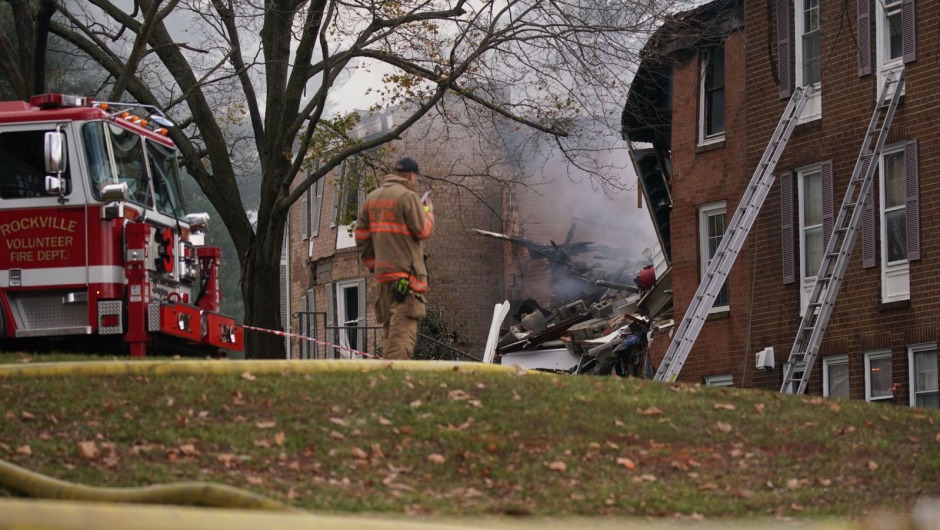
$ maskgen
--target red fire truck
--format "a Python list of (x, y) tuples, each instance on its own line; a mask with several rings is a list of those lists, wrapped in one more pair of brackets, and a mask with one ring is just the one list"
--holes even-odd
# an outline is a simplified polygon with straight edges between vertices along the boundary
[[(117, 348), (139, 357), (154, 351), (165, 353), (211, 353), (243, 349), (243, 329), (230, 317), (219, 314), (222, 294), (219, 281), (220, 249), (204, 246), (208, 214), (184, 214), (177, 148), (166, 135), (171, 123), (156, 109), (147, 106), (97, 102), (88, 98), (48, 93), (23, 101), (0, 102), (0, 337), (1, 349), (51, 342), (66, 348), (84, 343), (107, 353)], [(130, 114), (139, 108), (145, 116)]]

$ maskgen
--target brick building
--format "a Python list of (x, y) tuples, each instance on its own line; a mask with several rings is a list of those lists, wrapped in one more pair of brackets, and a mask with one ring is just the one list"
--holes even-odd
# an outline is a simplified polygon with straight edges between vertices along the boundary
[[(425, 177), (419, 178), (418, 190), (431, 190), (436, 216), (434, 234), (425, 244), (430, 280), (429, 305), (438, 309), (464, 340), (461, 349), (477, 357), (481, 356), (495, 303), (503, 301), (503, 243), (479, 237), (472, 228), (502, 231), (503, 186), (498, 181), (479, 175), (486, 170), (497, 173), (510, 170), (500, 166), (499, 153), (484, 156), (479, 140), (468, 136), (469, 132), (449, 126), (436, 117), (432, 116), (420, 121), (385, 149), (384, 162), (389, 166), (402, 156), (409, 156), (417, 160)], [(317, 183), (291, 210), (282, 262), (283, 279), (282, 318), (288, 331), (371, 353), (381, 342), (375, 329), (352, 331), (341, 327), (376, 327), (374, 308), (375, 283), (367, 270), (360, 265), (350, 227), (366, 194), (358, 179), (344, 179), (343, 175), (357, 170), (351, 161)], [(351, 134), (362, 139), (386, 131), (403, 117), (396, 108), (366, 117)], [(290, 341), (291, 357), (310, 358), (334, 357), (335, 351), (308, 341)], [(460, 174), (460, 187), (436, 181), (434, 176)]]
[[(430, 277), (429, 305), (437, 309), (462, 339), (461, 349), (479, 359), (482, 355), (495, 304), (508, 299), (515, 306), (528, 297), (549, 308), (563, 302), (584, 285), (568, 285), (572, 278), (542, 259), (533, 259), (524, 247), (480, 235), (474, 229), (519, 236), (545, 244), (552, 242), (592, 242), (620, 249), (639, 263), (643, 250), (655, 242), (647, 215), (636, 209), (632, 195), (609, 197), (590, 186), (588, 175), (573, 175), (563, 158), (516, 152), (520, 144), (515, 127), (508, 127), (503, 138), (497, 125), (493, 129), (460, 127), (438, 115), (429, 115), (416, 123), (398, 139), (384, 147), (383, 162), (389, 165), (404, 155), (417, 160), (425, 177), (419, 178), (418, 189), (431, 189), (436, 214), (434, 233), (425, 246)], [(365, 194), (361, 189), (345, 189), (343, 174), (357, 170), (348, 163), (312, 187), (291, 209), (282, 261), (282, 319), (286, 331), (372, 352), (377, 344), (375, 330), (357, 331), (337, 329), (343, 327), (374, 327), (374, 281), (360, 264), (350, 230), (341, 223), (352, 221)], [(405, 117), (398, 108), (366, 117), (352, 133), (363, 139), (386, 130)], [(597, 165), (627, 182), (630, 162), (625, 150), (597, 150), (594, 155)], [(288, 340), (293, 358), (332, 358), (336, 352), (308, 341)]]
[[(624, 110), (623, 133), (633, 150), (660, 239), (670, 259), (677, 319), (682, 315), (755, 170), (795, 86), (815, 87), (775, 171), (776, 180), (728, 278), (726, 289), (709, 316), (678, 379), (780, 390), (782, 375), (837, 212), (859, 156), (865, 133), (886, 78), (903, 70), (907, 82), (880, 156), (869, 202), (862, 216), (855, 248), (809, 380), (808, 393), (937, 408), (938, 404), (937, 342), (940, 311), (940, 279), (936, 273), (940, 252), (938, 187), (940, 183), (939, 130), (934, 115), (940, 105), (935, 93), (940, 87), (936, 25), (940, 14), (935, 1), (881, 1), (777, 0), (769, 13), (767, 2), (720, 0), (676, 17), (651, 39)], [(757, 370), (754, 353), (773, 347), (774, 368)]]

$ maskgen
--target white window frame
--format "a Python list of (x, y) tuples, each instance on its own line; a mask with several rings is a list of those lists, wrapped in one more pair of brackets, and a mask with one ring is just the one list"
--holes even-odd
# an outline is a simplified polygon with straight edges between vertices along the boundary
[[(810, 28), (806, 28), (804, 17), (804, 13), (806, 9), (806, 4), (810, 1), (816, 1), (816, 31), (821, 33), (819, 12), (821, 0), (795, 0), (794, 11), (795, 66), (796, 64), (795, 75), (796, 86), (802, 87), (808, 84), (804, 81), (803, 36)], [(822, 115), (821, 80), (813, 83), (814, 92), (807, 100), (803, 111), (799, 119), (799, 124), (819, 119)], [(820, 44), (820, 61), (822, 52)]]
[[(916, 366), (916, 355), (924, 353), (933, 353), (935, 358), (935, 366), (937, 365), (936, 358), (938, 354), (938, 347), (936, 342), (914, 345), (908, 346), (909, 375), (909, 403), (911, 407), (917, 407), (917, 399), (918, 395), (929, 394), (938, 394), (938, 388), (923, 390), (917, 389), (917, 374), (918, 366)], [(937, 386), (937, 375), (935, 371), (933, 382)]]
[[(797, 170), (798, 196), (799, 238), (799, 253), (801, 296), (800, 316), (804, 313), (813, 289), (818, 273), (811, 276), (806, 275), (806, 251), (807, 247), (805, 234), (807, 230), (818, 228), (824, 244), (823, 216), (825, 212), (822, 189), (824, 185), (823, 178), (822, 165), (813, 165)], [(820, 215), (820, 221), (818, 225), (808, 226), (805, 221), (806, 206), (805, 193), (805, 177), (818, 173), (820, 185), (819, 201)], [(825, 251), (825, 243), (820, 254)]]
[(865, 399), (867, 402), (888, 401), (892, 400), (894, 396), (890, 393), (885, 395), (875, 396), (872, 395), (872, 382), (871, 377), (872, 361), (888, 359), (888, 366), (892, 369), (891, 380), (893, 383), (893, 376), (892, 355), (890, 350), (875, 350), (864, 353), (864, 369), (865, 391)]
[[(835, 356), (831, 356), (823, 358), (823, 396), (827, 397), (831, 397), (830, 378), (830, 371), (833, 366), (840, 366), (845, 365), (848, 369), (849, 361), (848, 355), (839, 355)], [(849, 392), (851, 391), (850, 384), (849, 386)], [(850, 396), (845, 396), (845, 398), (849, 398)]]
[[(709, 240), (710, 236), (708, 232), (709, 220), (712, 216), (721, 215), (725, 215), (725, 221), (724, 226), (726, 232), (729, 219), (727, 213), (727, 205), (726, 201), (719, 201), (699, 206), (699, 239), (700, 261), (700, 276), (704, 277), (707, 268), (712, 257), (709, 253)], [(714, 313), (728, 311), (730, 306), (730, 301), (722, 305), (717, 305), (718, 299), (709, 312)], [(723, 288), (727, 290), (727, 280)]]
[(733, 374), (728, 373), (727, 374), (707, 375), (703, 377), (705, 386), (726, 387), (733, 387)]
[[(701, 52), (700, 71), (699, 102), (699, 121), (698, 132), (699, 146), (709, 145), (724, 142), (727, 126), (726, 118), (727, 112), (723, 118), (725, 126), (720, 133), (716, 133), (706, 136), (707, 98), (705, 83), (707, 69), (709, 65), (707, 58), (710, 55), (707, 53), (713, 49), (721, 49), (723, 64), (724, 62), (724, 42), (705, 49)], [(722, 80), (722, 84), (724, 93), (723, 102), (723, 110), (727, 109), (726, 100), (727, 96), (726, 83), (727, 76), (724, 75), (725, 79)], [(725, 71), (726, 63), (722, 70)]]
[[(876, 63), (877, 81), (876, 98), (879, 96), (886, 77), (890, 74), (898, 74), (904, 67), (903, 40), (902, 33), (902, 52), (897, 58), (889, 58), (887, 51), (890, 47), (890, 39), (888, 19), (889, 15), (896, 15), (900, 21), (903, 0), (875, 0), (876, 32), (874, 42), (876, 49)], [(893, 96), (895, 85), (892, 85), (885, 97), (888, 98)], [(886, 4), (890, 4), (891, 8), (886, 10)]]
[(338, 225), (337, 221), (337, 217), (346, 195), (346, 183), (344, 177), (347, 170), (347, 162), (345, 162), (337, 169), (333, 187), (334, 191), (333, 208), (331, 226), (337, 228), (336, 239), (336, 250), (352, 248), (356, 246), (354, 235), (354, 222), (348, 224)]
[[(884, 149), (879, 160), (879, 191), (880, 195), (879, 210), (881, 265), (881, 298), (884, 303), (906, 300), (910, 300), (910, 265), (907, 259), (895, 261), (889, 263), (887, 247), (888, 241), (887, 235), (886, 184), (887, 179), (883, 170), (885, 166), (885, 157), (899, 153), (905, 157), (905, 143), (900, 143)], [(906, 183), (905, 163), (900, 164), (901, 173), (899, 177)], [(892, 208), (891, 212), (907, 208), (906, 202), (901, 206)]]
[[(356, 289), (356, 294), (357, 300), (362, 300), (362, 293), (358, 291), (365, 288), (363, 280), (359, 278), (355, 279), (339, 281), (335, 282), (337, 311), (336, 316), (336, 326), (341, 327), (355, 325), (358, 327), (364, 326), (366, 319), (366, 307), (358, 307), (358, 314), (356, 320), (347, 320), (347, 314), (346, 299), (344, 291), (348, 289)], [(349, 329), (339, 329), (337, 334), (339, 345), (345, 348), (350, 348), (349, 333)], [(361, 358), (361, 356), (352, 354), (349, 350), (339, 350), (341, 358)], [(364, 352), (364, 344), (357, 344), (357, 349)]]
[[(799, 386), (802, 375), (806, 369), (806, 362), (796, 362), (795, 368), (791, 376), (790, 388), (786, 389), (786, 394), (795, 394)], [(788, 361), (783, 364), (782, 371), (782, 375), (786, 375), (792, 363)]]

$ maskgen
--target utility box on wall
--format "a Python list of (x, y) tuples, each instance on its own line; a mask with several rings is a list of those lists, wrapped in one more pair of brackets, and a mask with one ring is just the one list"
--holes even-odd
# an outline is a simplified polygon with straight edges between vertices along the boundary
[(775, 364), (774, 353), (774, 348), (771, 346), (760, 351), (755, 354), (755, 365), (758, 370), (772, 370)]

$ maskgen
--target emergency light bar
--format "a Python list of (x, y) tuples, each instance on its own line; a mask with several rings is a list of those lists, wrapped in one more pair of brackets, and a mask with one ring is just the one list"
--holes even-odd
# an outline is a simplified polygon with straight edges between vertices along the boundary
[(42, 109), (69, 107), (89, 107), (93, 100), (82, 96), (59, 94), (43, 94), (41, 95), (33, 96), (29, 99), (29, 103)]

